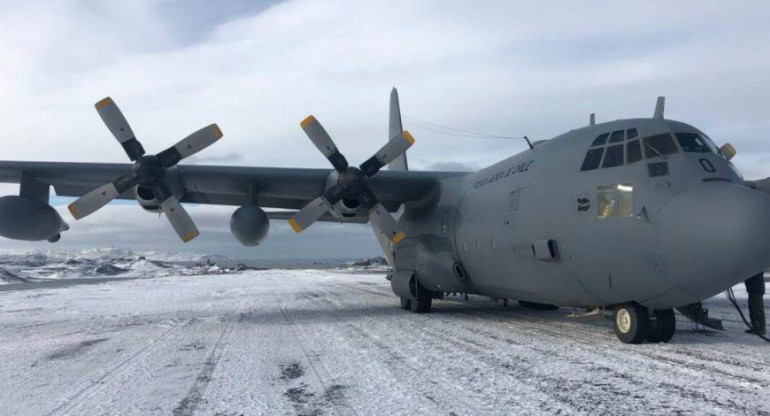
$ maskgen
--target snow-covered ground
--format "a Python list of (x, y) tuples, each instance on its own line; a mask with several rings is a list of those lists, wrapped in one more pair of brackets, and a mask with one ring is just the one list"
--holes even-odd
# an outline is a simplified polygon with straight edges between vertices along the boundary
[(0, 415), (377, 415), (596, 414), (691, 415), (724, 414), (770, 415), (770, 345), (744, 333), (736, 315), (723, 297), (712, 299), (707, 304), (714, 316), (725, 319), (728, 332), (700, 332), (683, 319), (671, 344), (623, 345), (615, 338), (609, 321), (601, 317), (569, 318), (570, 310), (533, 311), (512, 305), (507, 308), (479, 297), (436, 302), (434, 313), (419, 316), (399, 309), (383, 274), (342, 271), (262, 270), (231, 274), (111, 280), (83, 279), (54, 287), (39, 283), (1, 286), (0, 296)]
[[(188, 253), (166, 252), (134, 252), (126, 248), (109, 248), (75, 251), (42, 250), (30, 252), (22, 252), (6, 251), (0, 252), (0, 285), (58, 280), (113, 277), (118, 278), (143, 278), (186, 275), (219, 274), (235, 272), (240, 268), (235, 260), (217, 255), (195, 255)], [(221, 267), (218, 263), (229, 263), (229, 267)]]

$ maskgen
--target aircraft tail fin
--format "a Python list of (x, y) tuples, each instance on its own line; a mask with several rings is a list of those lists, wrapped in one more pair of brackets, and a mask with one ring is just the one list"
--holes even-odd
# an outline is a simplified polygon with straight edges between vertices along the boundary
[[(388, 141), (403, 131), (398, 94), (396, 88), (394, 87), (391, 92), (390, 99), (389, 128)], [(406, 153), (404, 153), (392, 161), (388, 166), (388, 170), (404, 171), (408, 171), (408, 166)]]
[[(399, 134), (403, 131), (398, 94), (395, 87), (391, 90), (390, 100), (388, 141)], [(394, 249), (393, 244), (388, 237), (380, 232), (375, 224), (371, 222), (371, 225), (383, 252), (390, 267), (394, 267)], [(388, 169), (396, 171), (408, 171), (407, 155), (404, 153), (388, 164)], [(395, 214), (397, 222), (403, 214), (404, 208), (403, 204)]]

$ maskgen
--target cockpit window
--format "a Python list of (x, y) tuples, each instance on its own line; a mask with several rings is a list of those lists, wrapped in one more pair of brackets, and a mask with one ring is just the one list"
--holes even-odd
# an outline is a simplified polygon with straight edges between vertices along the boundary
[(606, 143), (608, 136), (609, 138), (609, 133), (605, 133), (598, 136), (591, 145), (592, 147), (595, 146), (603, 145)]
[(710, 149), (703, 139), (696, 133), (674, 133), (683, 151), (684, 152), (705, 153), (709, 153)]
[(610, 137), (609, 139), (609, 143), (615, 143), (622, 142), (624, 139), (624, 132), (625, 131), (621, 130), (620, 131), (616, 131), (612, 132)]
[(629, 140), (637, 137), (638, 135), (637, 129), (636, 128), (632, 128), (627, 130), (627, 139)]
[(586, 155), (582, 166), (580, 171), (585, 171), (597, 169), (601, 161), (604, 150), (604, 148), (599, 148), (595, 149), (590, 149)]
[(627, 163), (633, 163), (638, 161), (642, 159), (642, 155), (639, 140), (634, 140), (627, 143), (627, 153), (626, 155)]
[[(623, 165), (623, 152), (624, 147), (621, 143), (621, 145), (608, 146), (602, 165), (602, 168), (609, 168)], [(621, 134), (623, 133), (621, 130)]]
[(669, 133), (645, 137), (643, 140), (646, 158), (649, 159), (663, 156), (678, 153), (676, 146)]

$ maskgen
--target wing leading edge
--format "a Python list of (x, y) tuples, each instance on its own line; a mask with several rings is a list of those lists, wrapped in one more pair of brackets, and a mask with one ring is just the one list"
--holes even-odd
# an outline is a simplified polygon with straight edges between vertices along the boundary
[[(181, 165), (169, 174), (169, 179), (178, 183), (181, 193), (180, 202), (238, 206), (256, 203), (259, 207), (298, 210), (324, 191), (330, 170), (326, 169)], [(45, 184), (51, 185), (58, 196), (79, 197), (99, 186), (129, 172), (132, 165), (122, 164), (49, 162), (0, 161), (0, 183), (20, 183), (22, 174), (28, 175)], [(429, 194), (438, 184), (442, 178), (465, 174), (453, 172), (414, 171), (383, 171), (370, 179), (369, 185), (377, 194), (386, 208), (391, 211), (397, 210), (401, 203), (420, 200)], [(133, 189), (122, 194), (116, 199), (134, 199)]]

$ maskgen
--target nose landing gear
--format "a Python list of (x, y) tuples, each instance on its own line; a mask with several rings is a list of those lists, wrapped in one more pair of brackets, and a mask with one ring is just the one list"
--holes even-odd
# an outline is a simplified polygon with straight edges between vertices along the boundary
[(649, 309), (634, 302), (630, 302), (616, 306), (614, 316), (614, 329), (617, 336), (623, 343), (638, 344), (647, 341), (656, 343), (661, 342), (668, 343), (674, 335), (676, 322), (673, 310), (657, 310), (650, 313)]

